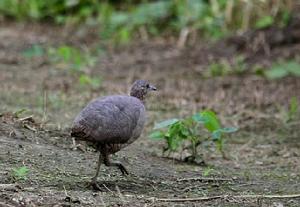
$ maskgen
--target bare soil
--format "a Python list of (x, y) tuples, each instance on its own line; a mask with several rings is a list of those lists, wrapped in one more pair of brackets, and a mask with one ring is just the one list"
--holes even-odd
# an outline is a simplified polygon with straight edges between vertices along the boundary
[[(211, 63), (223, 60), (234, 62), (237, 56), (243, 56), (247, 65), (269, 66), (279, 59), (299, 58), (300, 44), (280, 45), (273, 47), (267, 54), (263, 51), (238, 51), (235, 46), (222, 42), (215, 44), (198, 41), (191, 46), (179, 49), (174, 41), (154, 40), (150, 42), (140, 42), (114, 49), (103, 47), (97, 58), (97, 64), (89, 70), (92, 76), (103, 78), (100, 88), (92, 88), (78, 84), (76, 75), (49, 62), (45, 56), (30, 58), (25, 58), (22, 52), (34, 44), (40, 44), (46, 47), (56, 45), (69, 44), (80, 47), (96, 48), (100, 40), (94, 28), (69, 29), (45, 25), (2, 23), (0, 33), (0, 110), (2, 114), (0, 118), (0, 206), (300, 206), (300, 197), (287, 196), (300, 194), (300, 137), (299, 116), (291, 123), (284, 122), (290, 97), (296, 96), (300, 101), (300, 83), (299, 78), (292, 77), (271, 81), (256, 75), (251, 66), (241, 75), (234, 74), (221, 77), (206, 77), (207, 71)], [(97, 152), (81, 143), (76, 148), (69, 134), (69, 128), (74, 117), (87, 102), (93, 98), (107, 94), (127, 93), (131, 83), (138, 78), (148, 79), (159, 88), (158, 94), (153, 94), (147, 99), (148, 123), (140, 139), (113, 157), (126, 165), (131, 174), (125, 178), (118, 170), (102, 167), (98, 182), (102, 191), (93, 190), (86, 186), (94, 174), (98, 156)], [(224, 159), (218, 151), (212, 147), (201, 151), (205, 164), (187, 163), (179, 160), (176, 152), (169, 157), (162, 156), (163, 142), (149, 139), (148, 135), (152, 130), (154, 123), (169, 118), (188, 116), (204, 108), (210, 108), (217, 112), (224, 126), (237, 126), (240, 130), (226, 139), (225, 152), (229, 159)], [(28, 174), (18, 179), (13, 171), (25, 165), (29, 170)], [(28, 110), (17, 117), (13, 113), (24, 108)], [(178, 201), (177, 198), (199, 198), (191, 201), (186, 200)], [(270, 195), (272, 198), (263, 198), (259, 195)], [(273, 197), (280, 194), (283, 198)]]

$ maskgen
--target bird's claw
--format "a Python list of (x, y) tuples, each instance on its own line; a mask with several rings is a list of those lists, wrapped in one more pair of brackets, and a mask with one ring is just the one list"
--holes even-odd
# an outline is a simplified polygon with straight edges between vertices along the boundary
[(119, 170), (121, 171), (122, 175), (126, 175), (125, 176), (129, 175), (129, 173), (125, 167), (120, 163), (118, 165)]
[(99, 185), (98, 185), (96, 180), (92, 179), (92, 181), (87, 184), (87, 188), (92, 188), (94, 190), (101, 191), (101, 189)]

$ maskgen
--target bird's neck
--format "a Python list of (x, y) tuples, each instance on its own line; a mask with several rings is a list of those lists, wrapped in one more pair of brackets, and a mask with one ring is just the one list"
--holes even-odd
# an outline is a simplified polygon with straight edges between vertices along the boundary
[(144, 103), (145, 101), (145, 94), (141, 92), (137, 91), (132, 91), (130, 92), (130, 96), (131, 96), (135, 97), (139, 99)]

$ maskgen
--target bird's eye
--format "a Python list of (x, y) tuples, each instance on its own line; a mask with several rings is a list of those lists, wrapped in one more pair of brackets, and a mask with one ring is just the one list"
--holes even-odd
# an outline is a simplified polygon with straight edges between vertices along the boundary
[(149, 88), (151, 86), (148, 84), (147, 83), (146, 88)]

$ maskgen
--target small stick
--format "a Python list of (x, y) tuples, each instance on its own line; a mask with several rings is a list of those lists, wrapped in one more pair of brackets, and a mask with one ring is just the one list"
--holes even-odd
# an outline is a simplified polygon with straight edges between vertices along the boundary
[(24, 127), (32, 131), (36, 132), (37, 130), (36, 129), (32, 127), (27, 124), (24, 124)]
[(187, 198), (173, 198), (175, 199), (169, 198), (161, 198), (155, 199), (156, 201), (167, 202), (185, 202), (202, 201), (206, 201), (218, 199), (225, 197), (223, 196), (214, 196), (210, 197), (203, 197)]
[(66, 197), (69, 197), (65, 187), (65, 185), (63, 185), (64, 191)]
[(28, 116), (23, 118), (18, 119), (18, 121), (22, 121), (20, 122), (28, 120), (32, 122), (33, 122), (33, 115)]
[(177, 179), (177, 182), (188, 181), (193, 181), (197, 180), (202, 181), (232, 181), (235, 179), (229, 178), (231, 179), (227, 178), (221, 178), (205, 177), (193, 177), (191, 178), (185, 178)]
[(105, 184), (101, 184), (111, 193), (115, 193), (109, 189)]
[(173, 198), (175, 199), (169, 198), (157, 198), (153, 200), (164, 202), (185, 202), (202, 201), (206, 201), (218, 199), (233, 198), (250, 198), (257, 199), (270, 198), (268, 199), (276, 198), (280, 199), (287, 198), (300, 198), (300, 194), (281, 195), (265, 195), (259, 194), (261, 195), (223, 195), (207, 197), (203, 197), (187, 198)]

